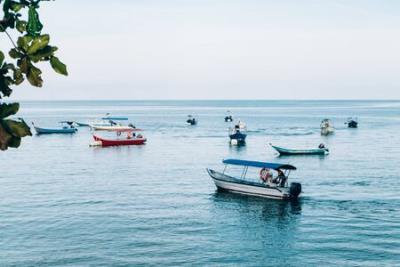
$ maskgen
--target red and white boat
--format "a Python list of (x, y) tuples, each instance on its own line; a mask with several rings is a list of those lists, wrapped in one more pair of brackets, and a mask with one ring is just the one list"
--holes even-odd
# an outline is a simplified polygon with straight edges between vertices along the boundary
[(97, 146), (101, 146), (105, 147), (110, 146), (114, 146), (135, 145), (143, 145), (147, 140), (143, 135), (139, 134), (135, 134), (135, 132), (140, 131), (142, 130), (138, 129), (126, 129), (124, 130), (120, 130), (116, 131), (118, 135), (121, 135), (122, 133), (126, 133), (126, 137), (114, 139), (109, 139), (95, 135), (93, 135), (95, 142), (93, 145)]

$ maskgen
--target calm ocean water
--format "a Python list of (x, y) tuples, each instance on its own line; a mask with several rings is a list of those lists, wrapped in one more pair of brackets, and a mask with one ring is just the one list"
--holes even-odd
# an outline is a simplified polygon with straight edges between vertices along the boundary
[[(101, 148), (88, 147), (92, 137), (88, 128), (82, 128), (73, 136), (54, 135), (25, 138), (21, 147), (0, 153), (0, 266), (127, 266), (150, 265), (173, 266), (179, 265), (196, 266), (210, 265), (281, 266), (400, 266), (400, 101), (90, 101), (73, 102), (23, 102), (20, 116), (43, 127), (56, 125), (58, 121), (67, 119), (81, 121), (110, 112), (114, 115), (127, 115), (136, 126), (144, 129), (149, 142), (144, 146)], [(299, 202), (285, 202), (218, 192), (205, 170), (208, 166), (220, 170), (222, 159), (227, 157), (290, 163), (299, 169), (291, 175), (291, 181), (302, 182), (303, 194)], [(267, 144), (271, 142), (278, 145), (292, 147), (314, 147), (323, 142), (330, 148), (331, 154), (326, 157), (295, 157), (277, 158), (273, 150)], [(227, 134), (228, 123), (223, 121), (227, 109), (248, 124), (249, 133), (247, 145), (241, 148), (229, 146)], [(319, 122), (326, 117), (331, 118), (338, 131), (332, 136), (322, 138), (319, 133)], [(358, 116), (360, 124), (359, 129), (346, 129), (344, 122), (348, 116)], [(185, 126), (186, 114), (194, 114), (200, 122), (196, 127)]]

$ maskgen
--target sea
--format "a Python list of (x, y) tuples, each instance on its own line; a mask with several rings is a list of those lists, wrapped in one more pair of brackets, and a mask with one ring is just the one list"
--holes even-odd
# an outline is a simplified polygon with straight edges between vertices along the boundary
[[(0, 266), (400, 266), (400, 101), (231, 101), (22, 101), (19, 116), (41, 127), (57, 127), (59, 121), (70, 120), (83, 122), (98, 118), (110, 113), (115, 116), (127, 116), (132, 124), (141, 129), (148, 140), (144, 146), (108, 147), (89, 147), (93, 140), (90, 128), (81, 127), (74, 135), (35, 135), (24, 138), (20, 147), (0, 153)], [(223, 170), (222, 160), (229, 158), (293, 164), (298, 169), (289, 176), (289, 181), (302, 183), (302, 193), (298, 201), (272, 200), (217, 191), (205, 168)], [(314, 148), (323, 142), (331, 153), (325, 157), (313, 156), (279, 157), (269, 143), (288, 148)], [(229, 110), (235, 120), (239, 119), (247, 124), (248, 134), (246, 146), (229, 145), (228, 130), (231, 125), (223, 120)], [(319, 126), (323, 118), (330, 118), (337, 130), (332, 136), (321, 136)], [(348, 129), (345, 124), (348, 117), (358, 117), (359, 129)], [(185, 121), (189, 113), (197, 118), (199, 124), (190, 127)]]

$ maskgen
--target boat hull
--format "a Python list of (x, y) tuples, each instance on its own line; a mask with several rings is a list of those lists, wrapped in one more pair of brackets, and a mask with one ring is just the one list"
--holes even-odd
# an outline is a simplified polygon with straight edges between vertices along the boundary
[(349, 128), (358, 128), (358, 122), (356, 121), (350, 121), (347, 123), (348, 127)]
[(244, 144), (246, 140), (247, 134), (241, 132), (237, 132), (233, 134), (228, 135), (230, 136), (229, 137), (231, 141), (232, 144), (232, 141), (236, 141), (239, 144)]
[(126, 117), (115, 117), (112, 116), (108, 117), (103, 117), (100, 119), (105, 120), (128, 120), (128, 118)]
[(271, 145), (280, 155), (324, 155), (328, 153), (328, 149), (303, 149), (305, 150), (297, 149), (288, 149), (275, 146)]
[(145, 138), (135, 138), (119, 140), (115, 140), (102, 138), (95, 135), (93, 135), (94, 140), (97, 142), (101, 142), (101, 146), (105, 147), (110, 146), (118, 146), (137, 145), (142, 145), (148, 140)]
[(94, 125), (90, 125), (91, 128), (97, 131), (126, 131), (133, 130), (135, 129), (129, 126), (104, 126)]
[(75, 128), (56, 129), (50, 129), (46, 128), (34, 127), (37, 134), (73, 134), (77, 132), (77, 129)]
[(278, 199), (285, 199), (298, 198), (290, 195), (290, 188), (284, 187), (271, 187), (265, 184), (247, 181), (228, 176), (210, 169), (206, 169), (213, 180), (216, 186), (219, 190), (228, 191), (234, 193), (242, 194), (261, 197), (265, 198)]
[(329, 135), (334, 133), (335, 129), (332, 127), (327, 127), (325, 128), (321, 128), (321, 135)]
[(89, 127), (90, 125), (88, 123), (74, 122), (80, 127)]

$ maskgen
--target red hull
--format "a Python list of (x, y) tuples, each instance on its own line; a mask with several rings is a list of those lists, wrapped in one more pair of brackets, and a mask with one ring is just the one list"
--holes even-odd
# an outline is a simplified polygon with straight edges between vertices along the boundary
[(142, 145), (146, 142), (146, 138), (136, 138), (121, 140), (112, 140), (101, 138), (97, 136), (93, 135), (94, 140), (96, 141), (100, 141), (102, 144), (102, 146), (115, 146), (134, 145)]

